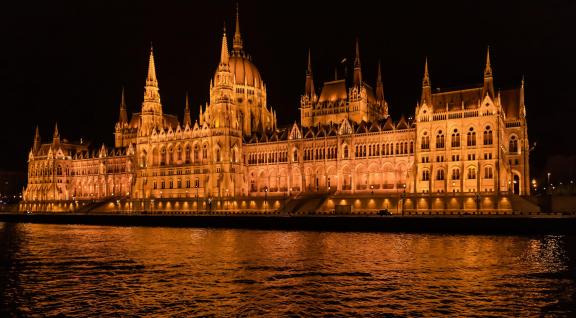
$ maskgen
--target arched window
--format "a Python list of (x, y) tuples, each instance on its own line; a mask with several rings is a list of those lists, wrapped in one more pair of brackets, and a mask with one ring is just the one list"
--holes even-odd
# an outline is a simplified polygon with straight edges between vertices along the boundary
[(170, 147), (168, 151), (168, 157), (167, 164), (173, 164), (174, 161), (173, 148)]
[(194, 157), (194, 162), (197, 162), (199, 159), (199, 147), (197, 143), (194, 147), (194, 154), (193, 159)]
[(162, 147), (160, 153), (160, 165), (162, 166), (166, 165), (166, 148), (164, 147)]
[(517, 153), (518, 151), (518, 141), (515, 135), (510, 138), (509, 145), (509, 152), (512, 153)]
[(476, 179), (476, 169), (472, 167), (468, 168), (468, 174), (467, 178), (470, 179)]
[(454, 129), (453, 133), (452, 134), (451, 147), (453, 148), (460, 147), (460, 134), (458, 130), (459, 129)]
[(234, 149), (231, 149), (232, 157), (232, 162), (235, 163), (236, 161), (236, 149), (232, 148)]
[(173, 189), (174, 183), (173, 185), (173, 180), (169, 180), (169, 188), (172, 189)]
[(467, 134), (467, 146), (472, 147), (472, 146), (476, 146), (476, 131), (475, 133), (474, 128), (471, 127), (470, 129), (469, 127), (469, 131)]
[(436, 176), (436, 180), (444, 180), (445, 176), (444, 178), (444, 170), (440, 169), (441, 170), (437, 170)]
[(203, 147), (202, 158), (203, 160), (208, 159), (208, 155), (207, 144), (204, 144)]
[(429, 145), (430, 140), (429, 139), (429, 135), (428, 137), (427, 132), (424, 132), (422, 137), (421, 140), (421, 149), (426, 150), (428, 150), (430, 146)]
[(456, 168), (452, 170), (452, 180), (460, 180), (460, 172), (458, 168)]
[(349, 154), (348, 151), (348, 147), (349, 146), (345, 145), (343, 147), (343, 158), (348, 158)]
[(298, 150), (296, 149), (294, 149), (293, 154), (293, 162), (297, 162), (299, 161), (298, 156)]
[(423, 170), (422, 175), (422, 180), (425, 181), (429, 181), (430, 179), (430, 172), (427, 170)]
[(221, 160), (221, 153), (219, 148), (217, 148), (216, 151), (216, 162), (220, 162)]
[(182, 188), (182, 182), (179, 178), (177, 181), (177, 188)]
[(58, 176), (62, 175), (62, 167), (63, 166), (59, 165), (57, 167), (57, 175), (60, 175)]
[(181, 146), (178, 146), (177, 149), (177, 160), (180, 161), (182, 160), (182, 150)]
[(492, 145), (493, 143), (493, 133), (490, 126), (486, 126), (486, 128), (483, 135), (483, 144), (486, 145)]
[(445, 140), (443, 132), (440, 130), (437, 135), (436, 138), (436, 148), (444, 148), (445, 144)]
[(412, 141), (410, 141), (410, 154), (414, 153), (414, 142)]
[(484, 178), (487, 179), (492, 179), (493, 177), (493, 171), (491, 166), (488, 166), (484, 168)]
[(163, 179), (161, 182), (161, 189), (165, 189), (165, 182)]

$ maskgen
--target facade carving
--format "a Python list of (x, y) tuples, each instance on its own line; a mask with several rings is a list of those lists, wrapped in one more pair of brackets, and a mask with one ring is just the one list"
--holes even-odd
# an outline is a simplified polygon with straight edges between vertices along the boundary
[(163, 112), (154, 55), (151, 49), (141, 111), (129, 117), (122, 91), (119, 119), (115, 127), (115, 146), (111, 149), (104, 146), (94, 151), (85, 143), (73, 143), (61, 138), (56, 126), (51, 143), (42, 143), (37, 130), (28, 160), (28, 183), (23, 196), (27, 201), (104, 200), (122, 197), (133, 199), (172, 198), (202, 198), (288, 196), (311, 192), (338, 194), (421, 194), (446, 193), (529, 194), (529, 150), (523, 80), (519, 87), (498, 91), (494, 88), (492, 70), (488, 51), (482, 85), (461, 90), (432, 91), (427, 61), (424, 70), (421, 97), (413, 116), (395, 121), (389, 116), (379, 63), (375, 90), (363, 76), (359, 45), (356, 41), (353, 78), (324, 82), (317, 96), (309, 52), (304, 92), (300, 101), (301, 122), (282, 128), (277, 125), (276, 112), (267, 104), (267, 88), (250, 56), (245, 53), (237, 15), (232, 50), (228, 49), (226, 30), (223, 35), (220, 60), (210, 84), (210, 101), (199, 108), (199, 117), (192, 122), (187, 96), (182, 120)]

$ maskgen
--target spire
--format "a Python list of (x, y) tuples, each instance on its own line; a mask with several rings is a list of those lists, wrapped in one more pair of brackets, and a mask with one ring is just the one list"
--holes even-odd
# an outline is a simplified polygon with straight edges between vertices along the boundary
[(35, 129), (35, 133), (33, 146), (33, 150), (37, 150), (41, 143), (41, 139), (39, 131), (39, 129), (38, 124)]
[(184, 116), (183, 125), (184, 127), (188, 125), (189, 126), (191, 126), (191, 120), (189, 102), (189, 97), (188, 92), (186, 93), (185, 104)]
[(154, 57), (153, 50), (153, 45), (151, 44), (150, 50), (149, 63), (147, 79), (146, 84), (147, 86), (151, 86), (158, 87), (158, 84), (156, 74)]
[(222, 41), (221, 54), (220, 65), (228, 65), (229, 57), (229, 53), (228, 49), (226, 33), (226, 28), (224, 24)]
[(380, 102), (383, 102), (384, 100), (384, 92), (382, 79), (381, 68), (381, 63), (379, 59), (378, 64), (376, 89), (376, 100)]
[(158, 82), (156, 74), (155, 63), (152, 43), (151, 45), (149, 60), (148, 73), (146, 81), (144, 101), (149, 102), (160, 103), (160, 99)]
[(235, 54), (239, 54), (242, 53), (243, 47), (243, 42), (241, 36), (240, 30), (239, 15), (239, 6), (237, 2), (236, 7), (236, 18), (235, 33), (233, 41), (233, 49)]
[(308, 62), (306, 74), (305, 93), (305, 95), (309, 97), (312, 100), (314, 100), (316, 95), (315, 96), (315, 91), (312, 73), (311, 58), (311, 52), (309, 48), (308, 55)]
[(361, 85), (362, 80), (361, 67), (360, 57), (359, 42), (358, 38), (356, 38), (356, 50), (354, 64), (354, 85), (358, 85), (357, 86)]
[(424, 73), (422, 85), (422, 92), (420, 105), (425, 103), (429, 106), (432, 106), (432, 96), (430, 80), (428, 69), (428, 63), (427, 58), (426, 56)]
[(490, 60), (490, 48), (488, 45), (487, 49), (486, 62), (484, 74), (485, 77), (492, 77), (492, 72)]
[(57, 122), (55, 125), (53, 136), (53, 144), (56, 145), (60, 143), (60, 135), (58, 129)]
[(484, 81), (482, 94), (483, 98), (487, 95), (494, 99), (495, 94), (494, 93), (493, 77), (490, 59), (490, 48), (488, 45), (486, 59), (486, 63), (484, 73)]
[(119, 122), (122, 123), (126, 123), (128, 122), (127, 111), (126, 107), (125, 96), (124, 87), (122, 87), (121, 101), (120, 105)]

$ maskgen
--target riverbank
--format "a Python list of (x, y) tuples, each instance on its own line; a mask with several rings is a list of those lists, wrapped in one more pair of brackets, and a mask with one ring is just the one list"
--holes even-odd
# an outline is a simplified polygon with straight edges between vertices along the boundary
[(572, 216), (550, 215), (518, 216), (456, 215), (418, 216), (280, 216), (276, 215), (264, 216), (212, 215), (147, 215), (71, 214), (53, 213), (41, 214), (3, 213), (0, 217), (0, 222), (12, 222), (54, 224), (71, 224), (127, 226), (187, 227), (274, 230), (335, 231), (392, 232), (427, 233), (510, 234), (576, 234), (576, 217)]

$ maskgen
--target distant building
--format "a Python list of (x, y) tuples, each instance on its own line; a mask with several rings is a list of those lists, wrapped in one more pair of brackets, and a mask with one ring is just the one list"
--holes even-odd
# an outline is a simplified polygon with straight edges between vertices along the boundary
[(37, 130), (29, 155), (28, 182), (24, 195), (26, 201), (97, 200), (123, 197), (135, 199), (154, 198), (288, 196), (304, 192), (343, 194), (373, 193), (382, 195), (402, 192), (411, 194), (464, 193), (483, 195), (506, 194), (528, 195), (530, 191), (529, 151), (523, 81), (517, 88), (498, 91), (494, 87), (489, 52), (487, 53), (482, 85), (462, 90), (433, 91), (427, 61), (424, 69), (421, 98), (412, 117), (394, 120), (389, 116), (379, 64), (375, 86), (363, 75), (359, 45), (357, 41), (352, 81), (337, 78), (323, 84), (317, 95), (309, 52), (304, 89), (300, 104), (301, 121), (285, 128), (278, 127), (276, 113), (267, 103), (267, 87), (249, 55), (245, 53), (237, 16), (231, 51), (224, 30), (219, 64), (210, 83), (210, 101), (200, 108), (200, 117), (192, 121), (187, 97), (182, 120), (163, 112), (153, 53), (151, 49), (141, 111), (129, 118), (123, 92), (115, 133), (115, 147), (94, 150), (81, 143), (71, 143), (62, 139), (56, 126), (51, 142), (42, 143)]

